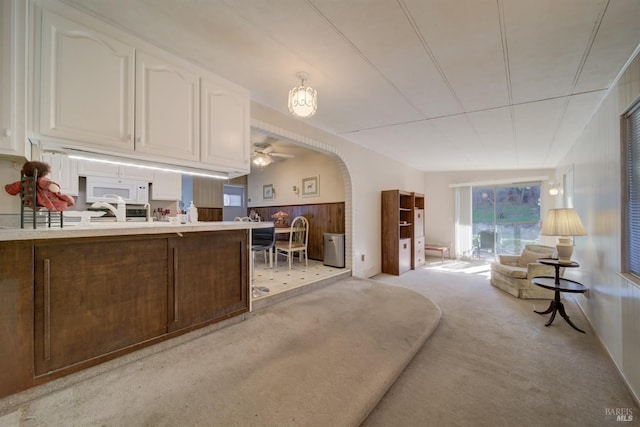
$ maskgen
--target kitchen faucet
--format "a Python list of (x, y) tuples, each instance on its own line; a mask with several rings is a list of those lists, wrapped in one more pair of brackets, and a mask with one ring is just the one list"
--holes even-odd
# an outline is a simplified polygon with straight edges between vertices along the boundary
[(151, 208), (149, 203), (145, 203), (144, 206), (144, 207), (146, 211), (146, 220), (147, 222), (151, 222), (152, 221), (151, 216)]
[[(105, 208), (110, 210), (115, 216), (117, 222), (126, 222), (126, 202), (122, 197), (118, 196), (112, 196), (116, 199), (117, 205), (117, 209), (111, 204), (106, 202), (100, 201), (96, 202), (91, 205), (92, 208)], [(109, 197), (108, 195), (104, 197)]]

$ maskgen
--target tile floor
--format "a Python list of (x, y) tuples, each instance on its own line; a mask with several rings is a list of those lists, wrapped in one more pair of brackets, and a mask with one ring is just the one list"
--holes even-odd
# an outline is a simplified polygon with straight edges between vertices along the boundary
[(270, 289), (269, 293), (256, 292), (253, 299), (255, 301), (262, 299), (266, 299), (275, 295), (299, 288), (337, 276), (350, 275), (350, 269), (325, 266), (322, 261), (309, 260), (307, 268), (304, 262), (299, 262), (296, 256), (293, 262), (291, 271), (288, 267), (288, 263), (285, 258), (280, 258), (277, 270), (274, 263), (273, 268), (269, 268), (269, 264), (265, 262), (262, 252), (255, 255), (254, 275), (256, 287), (266, 287)]
[[(285, 258), (280, 258), (278, 268), (270, 268), (262, 253), (256, 253), (255, 258), (255, 287), (269, 287), (269, 293), (255, 292), (253, 296), (254, 308), (266, 306), (276, 302), (281, 299), (321, 286), (325, 283), (332, 283), (336, 278), (349, 277), (351, 273), (350, 269), (325, 266), (322, 261), (309, 260), (308, 268), (296, 258), (292, 264), (292, 269), (288, 270), (288, 263)], [(440, 257), (427, 257), (425, 265), (420, 268), (480, 275), (486, 276), (488, 281), (490, 273), (490, 267), (489, 262), (482, 260), (472, 260), (468, 261), (449, 259), (442, 261)]]

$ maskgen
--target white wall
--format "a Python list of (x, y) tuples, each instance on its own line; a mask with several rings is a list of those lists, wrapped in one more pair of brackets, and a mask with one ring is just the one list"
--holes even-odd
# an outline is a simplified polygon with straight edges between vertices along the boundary
[(21, 174), (21, 169), (24, 161), (16, 161), (0, 160), (0, 183), (3, 187), (0, 191), (0, 214), (19, 214), (20, 210), (20, 200), (19, 196), (11, 196), (4, 190), (4, 186), (6, 185), (20, 180)]
[[(251, 104), (252, 126), (263, 129), (278, 135), (324, 151), (336, 159), (344, 184), (346, 247), (347, 267), (351, 268), (353, 276), (368, 277), (381, 272), (381, 201), (380, 191), (390, 189), (401, 189), (409, 191), (424, 192), (424, 173), (378, 154), (364, 147), (352, 143), (335, 135), (310, 126), (302, 120), (280, 113), (256, 103)], [(361, 255), (365, 255), (365, 261), (361, 261)]]
[(561, 165), (559, 172), (573, 167), (573, 203), (585, 226), (588, 235), (576, 238), (576, 245), (573, 259), (580, 262), (581, 268), (571, 269), (570, 274), (589, 288), (588, 296), (577, 296), (578, 302), (638, 400), (640, 393), (640, 336), (638, 332), (640, 315), (640, 287), (627, 281), (617, 274), (621, 271), (621, 163), (620, 158), (621, 140), (620, 117), (640, 96), (640, 56), (636, 57), (624, 73), (618, 84), (613, 88)]
[[(426, 242), (451, 243), (451, 252), (455, 254), (455, 189), (449, 186), (453, 184), (491, 182), (504, 182), (510, 180), (516, 182), (526, 178), (548, 176), (549, 179), (542, 182), (541, 195), (541, 213), (546, 212), (547, 207), (553, 207), (555, 197), (549, 196), (548, 191), (550, 187), (549, 180), (556, 179), (553, 170), (536, 169), (532, 170), (475, 171), (441, 172), (431, 172), (425, 173), (425, 238)], [(553, 244), (553, 240), (549, 242), (543, 241), (543, 244)]]
[[(248, 177), (247, 194), (249, 207), (309, 204), (323, 203), (344, 202), (344, 184), (341, 172), (335, 159), (319, 152), (311, 152), (307, 154), (289, 159), (280, 160), (262, 169), (252, 165), (251, 173)], [(303, 197), (301, 189), (302, 179), (314, 176), (319, 176), (319, 196), (309, 197)], [(262, 193), (265, 184), (272, 184), (275, 191), (275, 196), (273, 200), (263, 200)], [(293, 190), (293, 185), (299, 189), (297, 195)]]

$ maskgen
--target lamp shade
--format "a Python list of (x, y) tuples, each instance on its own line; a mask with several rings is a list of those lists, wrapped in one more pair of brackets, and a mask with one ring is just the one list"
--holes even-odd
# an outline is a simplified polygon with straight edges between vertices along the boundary
[(582, 223), (575, 209), (571, 208), (563, 208), (559, 209), (551, 209), (548, 211), (542, 227), (541, 234), (549, 236), (579, 236), (586, 235), (586, 232)]
[(542, 227), (541, 234), (549, 236), (559, 236), (556, 246), (557, 254), (559, 262), (571, 263), (571, 256), (573, 252), (573, 244), (569, 236), (581, 236), (587, 234), (580, 219), (576, 211), (572, 208), (563, 208), (561, 209), (551, 209), (548, 211)]

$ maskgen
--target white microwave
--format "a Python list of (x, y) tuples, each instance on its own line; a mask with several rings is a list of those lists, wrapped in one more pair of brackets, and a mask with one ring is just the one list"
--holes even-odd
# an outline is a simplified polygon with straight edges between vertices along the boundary
[(91, 203), (101, 201), (109, 201), (114, 195), (122, 197), (127, 204), (145, 204), (149, 202), (149, 182), (131, 180), (114, 178), (98, 177), (86, 176), (86, 202)]

